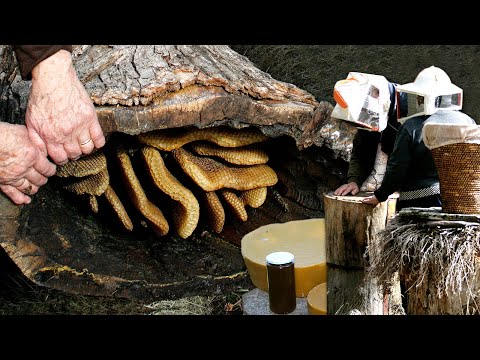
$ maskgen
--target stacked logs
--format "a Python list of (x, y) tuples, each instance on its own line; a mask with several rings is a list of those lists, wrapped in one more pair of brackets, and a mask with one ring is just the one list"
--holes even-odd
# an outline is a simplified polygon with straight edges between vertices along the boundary
[[(260, 145), (269, 138), (255, 128), (236, 129), (222, 126), (208, 128), (189, 128), (156, 130), (132, 136), (134, 146), (127, 142), (118, 142), (109, 156), (102, 149), (82, 158), (58, 167), (56, 175), (62, 179), (61, 185), (65, 190), (85, 198), (92, 212), (99, 214), (99, 198), (112, 210), (124, 230), (131, 231), (135, 228), (130, 208), (159, 236), (166, 236), (172, 226), (175, 233), (182, 238), (188, 238), (197, 227), (202, 213), (212, 231), (218, 233), (222, 232), (228, 213), (244, 222), (248, 220), (246, 205), (256, 209), (266, 201), (268, 187), (275, 185), (278, 181), (277, 174), (267, 163), (270, 158)], [(146, 188), (153, 188), (173, 201), (173, 205), (165, 207), (148, 198)], [(110, 171), (119, 175), (125, 191), (118, 195), (111, 183)], [(140, 170), (134, 166), (133, 156), (141, 159), (143, 166)], [(164, 158), (174, 159), (176, 166), (170, 169)], [(166, 220), (171, 218), (171, 224)]]

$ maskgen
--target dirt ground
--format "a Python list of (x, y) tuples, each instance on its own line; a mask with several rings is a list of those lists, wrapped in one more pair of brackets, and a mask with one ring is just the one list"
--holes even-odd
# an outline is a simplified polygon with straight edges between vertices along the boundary
[(34, 284), (23, 275), (2, 249), (0, 253), (0, 315), (238, 315), (242, 315), (241, 300), (242, 292), (223, 295), (186, 297), (178, 300), (165, 300), (146, 303), (125, 299), (79, 295), (64, 292)]

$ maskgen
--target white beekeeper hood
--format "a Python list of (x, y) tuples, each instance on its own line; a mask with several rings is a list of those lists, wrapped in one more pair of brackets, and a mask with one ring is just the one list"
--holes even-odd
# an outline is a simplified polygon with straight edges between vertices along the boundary
[[(403, 85), (397, 85), (396, 90), (397, 95), (401, 92), (407, 95), (408, 110), (406, 115), (401, 118), (398, 112), (398, 120), (401, 124), (410, 118), (421, 115), (430, 115), (440, 110), (461, 110), (463, 103), (463, 90), (452, 83), (448, 75), (441, 69), (434, 66), (430, 66), (419, 73), (414, 82)], [(423, 105), (419, 105), (418, 100), (423, 101)], [(396, 111), (401, 111), (399, 106)]]
[(334, 118), (345, 120), (354, 123), (357, 127), (374, 131), (383, 131), (387, 124), (390, 105), (390, 94), (388, 81), (384, 76), (350, 71), (346, 79), (337, 81), (334, 87), (334, 97), (336, 104), (331, 115)]

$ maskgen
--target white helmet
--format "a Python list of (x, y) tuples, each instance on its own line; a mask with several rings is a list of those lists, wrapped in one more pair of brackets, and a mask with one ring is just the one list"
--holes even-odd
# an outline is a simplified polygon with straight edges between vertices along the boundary
[[(399, 85), (395, 88), (397, 93), (403, 92), (407, 94), (408, 108), (408, 115), (397, 119), (402, 123), (409, 118), (420, 115), (430, 115), (439, 110), (461, 110), (463, 99), (463, 93), (462, 89), (452, 83), (449, 76), (441, 69), (434, 66), (430, 66), (419, 73), (414, 82), (403, 85)], [(419, 108), (417, 101), (417, 97), (423, 97), (423, 107)]]

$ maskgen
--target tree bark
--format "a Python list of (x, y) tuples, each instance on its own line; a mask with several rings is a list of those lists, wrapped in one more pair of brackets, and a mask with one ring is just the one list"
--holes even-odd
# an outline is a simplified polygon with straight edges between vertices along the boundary
[[(477, 297), (480, 287), (479, 267), (480, 263), (477, 257), (477, 261), (472, 265), (476, 270), (475, 276), (469, 279), (470, 287), (464, 282), (462, 290), (455, 294), (443, 294), (439, 296), (437, 289), (438, 282), (433, 281), (431, 278), (433, 272), (429, 272), (429, 276), (424, 279), (419, 285), (408, 279), (410, 274), (402, 274), (402, 278), (405, 283), (407, 300), (406, 313), (409, 315), (479, 315), (479, 307)], [(435, 266), (434, 264), (429, 266)]]
[(379, 315), (395, 313), (401, 305), (399, 282), (395, 280), (391, 289), (385, 289), (377, 283), (375, 279), (365, 279), (365, 272), (369, 264), (369, 260), (366, 256), (374, 257), (378, 250), (378, 244), (375, 236), (379, 231), (384, 229), (388, 218), (389, 205), (388, 201), (381, 203), (374, 207), (360, 201), (370, 194), (360, 193), (355, 196), (335, 196), (332, 192), (324, 195), (326, 238), (327, 283), (328, 292), (327, 297), (327, 310), (329, 314), (344, 313), (356, 309), (365, 314)]
[[(309, 93), (292, 84), (279, 81), (259, 69), (245, 57), (225, 45), (81, 45), (73, 47), (73, 58), (75, 69), (96, 107), (100, 123), (106, 135), (117, 131), (133, 135), (156, 129), (191, 126), (204, 127), (224, 124), (233, 127), (255, 126), (270, 137), (290, 136), (294, 139), (298, 148), (303, 149), (313, 145), (329, 147), (333, 152), (334, 156), (348, 161), (351, 153), (351, 143), (356, 131), (355, 127), (329, 116), (334, 107), (329, 102), (318, 101)], [(4, 122), (21, 123), (24, 117), (30, 82), (21, 80), (11, 46), (0, 46), (0, 93), (5, 101), (0, 104), (0, 114)]]

